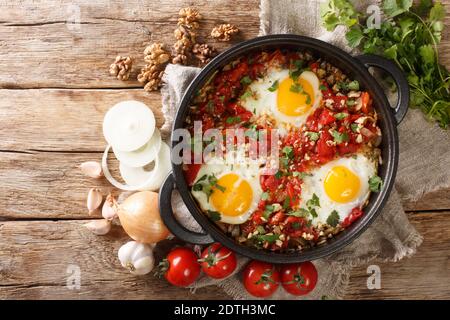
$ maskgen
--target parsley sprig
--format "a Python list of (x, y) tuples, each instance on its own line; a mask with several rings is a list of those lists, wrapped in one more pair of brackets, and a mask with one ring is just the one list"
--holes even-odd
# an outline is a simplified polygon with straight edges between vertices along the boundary
[(412, 0), (382, 0), (382, 7), (385, 19), (381, 24), (380, 28), (369, 28), (365, 22), (369, 16), (365, 12), (357, 12), (349, 0), (329, 0), (321, 7), (321, 15), (323, 23), (327, 30), (332, 31), (340, 24), (349, 27), (346, 38), (351, 47), (357, 47), (366, 53), (378, 54), (394, 61), (406, 73), (411, 92), (410, 106), (421, 110), (428, 118), (437, 121), (442, 128), (448, 128), (450, 121), (450, 72), (439, 63), (438, 45), (444, 28), (445, 8), (439, 1), (421, 0), (414, 4)]

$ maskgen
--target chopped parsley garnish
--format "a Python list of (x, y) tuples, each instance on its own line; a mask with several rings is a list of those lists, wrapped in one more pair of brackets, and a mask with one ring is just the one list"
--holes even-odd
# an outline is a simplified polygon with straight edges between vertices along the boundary
[(294, 60), (292, 63), (291, 68), (289, 71), (289, 75), (295, 82), (304, 70), (303, 67), (303, 61), (301, 60)]
[(225, 192), (226, 188), (222, 186), (217, 183), (217, 178), (213, 175), (207, 176), (209, 175), (204, 175), (193, 185), (192, 189), (195, 191), (200, 191), (206, 194), (208, 202), (211, 195), (214, 191), (214, 188), (221, 191), (221, 192)]
[(350, 126), (351, 130), (356, 133), (359, 131), (359, 125), (355, 123), (352, 123)]
[(268, 242), (270, 244), (274, 243), (275, 241), (279, 239), (279, 235), (277, 234), (265, 234), (261, 235), (257, 235), (254, 237), (257, 242), (260, 243)]
[(282, 151), (284, 155), (290, 159), (293, 159), (294, 155), (294, 151), (292, 146), (285, 146)]
[(269, 193), (267, 192), (263, 192), (261, 195), (261, 199), (264, 200), (268, 200), (269, 198)]
[(335, 227), (338, 225), (340, 218), (338, 212), (335, 210), (333, 210), (328, 217), (326, 221), (330, 226)]
[(305, 92), (306, 96), (306, 100), (305, 103), (307, 104), (311, 104), (312, 100), (310, 95), (306, 93)]
[(319, 88), (322, 92), (323, 91), (328, 89), (325, 85), (321, 84), (320, 84)]
[(240, 99), (243, 100), (244, 100), (252, 96), (253, 95), (251, 90), (247, 90), (241, 95)]
[(239, 116), (235, 116), (233, 117), (229, 117), (226, 119), (226, 123), (229, 124), (235, 124), (241, 122), (241, 117)]
[(265, 209), (263, 212), (263, 217), (267, 220), (269, 219), (271, 215), (274, 211), (274, 209), (275, 209), (273, 205), (267, 205), (266, 204)]
[(382, 184), (383, 183), (381, 177), (380, 177), (376, 175), (370, 178), (368, 182), (369, 182), (369, 189), (373, 192), (378, 192), (381, 190)]
[(320, 135), (318, 132), (315, 132), (309, 131), (305, 133), (308, 138), (312, 141), (317, 141), (319, 139)]
[(268, 88), (268, 91), (273, 92), (277, 90), (279, 85), (279, 81), (277, 79), (272, 85), (272, 86)]
[(307, 176), (311, 176), (312, 174), (304, 172), (302, 172), (294, 171), (293, 174), (294, 177), (299, 177), (297, 178), (303, 179)]
[(280, 179), (283, 175), (284, 174), (280, 171), (277, 171), (277, 173), (275, 173), (275, 178)]
[(339, 132), (335, 130), (334, 129), (331, 133), (331, 134), (333, 137), (335, 142), (338, 144), (349, 141), (349, 137), (347, 133), (346, 132), (342, 133)]
[(250, 84), (252, 81), (250, 77), (248, 76), (244, 76), (240, 81), (241, 84), (246, 85)]
[(310, 213), (307, 209), (303, 208), (299, 208), (298, 210), (292, 211), (286, 214), (288, 215), (296, 217), (300, 217), (304, 218), (308, 217), (308, 216)]
[(282, 208), (286, 210), (287, 209), (290, 207), (291, 199), (289, 196), (287, 196), (284, 201)]
[(296, 93), (301, 93), (303, 92), (303, 88), (301, 84), (297, 83), (293, 83), (290, 88), (290, 91)]
[(306, 205), (307, 205), (308, 208), (313, 207), (320, 207), (320, 202), (318, 197), (314, 192), (313, 195), (311, 199), (307, 201)]
[(347, 117), (348, 117), (349, 114), (344, 112), (340, 112), (342, 113), (338, 113), (333, 116), (338, 120), (342, 120)]
[(207, 210), (207, 213), (209, 217), (212, 221), (220, 221), (221, 219), (221, 214), (219, 212), (210, 210)]
[(350, 107), (355, 105), (356, 103), (356, 101), (354, 100), (347, 100), (346, 104), (348, 105), (346, 106), (350, 106)]
[(266, 232), (263, 226), (262, 225), (258, 225), (256, 228), (256, 230), (257, 230), (259, 234), (264, 235)]

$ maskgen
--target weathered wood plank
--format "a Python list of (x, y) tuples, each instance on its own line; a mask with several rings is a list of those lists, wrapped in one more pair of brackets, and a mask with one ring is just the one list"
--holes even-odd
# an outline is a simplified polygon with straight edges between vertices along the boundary
[[(29, 2), (4, 2), (0, 4), (0, 47), (2, 51), (0, 58), (0, 87), (7, 88), (53, 87), (80, 88), (129, 87), (140, 85), (135, 81), (121, 82), (109, 76), (107, 71), (109, 65), (117, 54), (136, 56), (136, 66), (133, 73), (135, 77), (142, 63), (142, 52), (144, 45), (150, 41), (161, 41), (170, 46), (174, 43), (172, 33), (176, 25), (177, 14), (180, 8), (193, 4), (193, 1), (151, 1), (131, 0), (126, 2), (118, 1), (98, 1), (94, 2), (86, 0), (73, 1), (65, 0), (57, 2), (44, 0)], [(238, 25), (242, 31), (241, 36), (232, 43), (257, 36), (259, 27), (258, 10), (259, 0), (245, 1), (237, 1), (213, 0), (215, 1), (196, 1), (195, 6), (200, 9), (204, 16), (199, 34), (221, 50), (231, 45), (215, 42), (208, 38), (209, 32), (216, 23), (229, 22)], [(450, 67), (450, 32), (446, 32), (441, 48), (441, 62)], [(444, 0), (445, 6), (450, 10), (450, 0)], [(77, 19), (78, 9), (80, 24), (71, 24)], [(444, 24), (450, 25), (450, 14)]]
[[(164, 280), (156, 278), (152, 275), (139, 278), (133, 277), (121, 268), (116, 257), (118, 248), (128, 239), (119, 227), (115, 227), (110, 235), (102, 237), (94, 236), (81, 225), (82, 221), (59, 221), (55, 222), (43, 221), (0, 222), (0, 298), (43, 299), (80, 298), (91, 299), (167, 299), (186, 298), (195, 299), (206, 298), (211, 299), (228, 298), (220, 289), (212, 288), (197, 291), (196, 295), (190, 295), (188, 291), (170, 286)], [(450, 213), (411, 214), (411, 221), (424, 236), (425, 240), (415, 256), (397, 263), (379, 263), (382, 274), (382, 290), (370, 291), (366, 288), (366, 266), (359, 268), (353, 273), (347, 298), (357, 299), (376, 298), (450, 298), (448, 287), (450, 279), (450, 270), (449, 266), (450, 250), (447, 245), (450, 240)], [(67, 269), (70, 264), (80, 266), (81, 276), (81, 287), (79, 291), (66, 289)], [(168, 243), (163, 243), (157, 251), (159, 257), (167, 251)]]
[[(134, 56), (136, 62), (133, 74), (135, 79), (143, 62), (142, 52), (147, 42), (160, 40), (170, 48), (174, 42), (173, 34), (180, 9), (193, 4), (192, 1), (143, 1), (139, 0), (121, 1), (93, 1), (83, 0), (75, 1), (65, 0), (56, 2), (44, 1), (0, 3), (0, 46), (2, 53), (0, 57), (0, 88), (24, 88), (47, 87), (92, 88), (127, 87), (140, 86), (137, 81), (121, 82), (108, 75), (108, 67), (117, 54)], [(233, 43), (256, 36), (259, 28), (258, 9), (258, 1), (228, 1), (222, 0), (194, 2), (203, 15), (199, 36), (222, 51), (231, 44), (219, 43), (207, 37), (215, 24), (225, 22), (234, 23), (242, 29), (241, 35), (235, 39)], [(80, 21), (80, 24), (72, 24), (73, 21)]]
[(147, 104), (154, 111), (158, 127), (165, 123), (160, 111), (161, 105), (160, 95), (155, 93), (149, 94), (140, 89), (134, 90), (68, 90), (40, 89), (38, 90), (0, 90), (0, 122), (2, 126), (0, 133), (0, 150), (21, 151), (43, 150), (48, 151), (86, 152), (103, 151), (105, 146), (102, 130), (102, 122), (106, 111), (116, 103), (125, 100), (138, 100)]
[(449, 285), (450, 281), (450, 250), (448, 245), (450, 242), (450, 221), (449, 212), (443, 213), (421, 214), (411, 214), (410, 220), (421, 234), (424, 238), (424, 242), (413, 257), (394, 263), (380, 263), (374, 262), (370, 263), (379, 265), (381, 272), (381, 290), (368, 290), (366, 285), (367, 277), (367, 266), (363, 266), (354, 270), (351, 277), (349, 291), (345, 298), (350, 299), (450, 299), (450, 293)]
[[(108, 236), (102, 237), (95, 236), (82, 226), (82, 222), (78, 221), (48, 222), (0, 222), (0, 234), (2, 240), (0, 244), (0, 299), (152, 299), (223, 299), (228, 297), (216, 288), (199, 289), (196, 294), (192, 294), (186, 289), (181, 289), (168, 285), (165, 280), (155, 277), (153, 273), (142, 277), (134, 277), (121, 267), (117, 257), (118, 248), (129, 239), (120, 227), (115, 227)], [(67, 288), (68, 271), (73, 270), (74, 266), (80, 269), (80, 290)], [(161, 254), (167, 250), (167, 245), (162, 244), (157, 253), (157, 258), (161, 259)]]

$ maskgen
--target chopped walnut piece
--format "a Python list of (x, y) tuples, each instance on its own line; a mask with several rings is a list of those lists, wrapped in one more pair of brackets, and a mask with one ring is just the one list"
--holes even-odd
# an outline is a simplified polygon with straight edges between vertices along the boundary
[(145, 84), (144, 89), (146, 91), (155, 91), (159, 89), (161, 85), (161, 80), (164, 73), (165, 68), (171, 57), (163, 47), (163, 44), (159, 43), (153, 43), (145, 48), (144, 53), (144, 59), (148, 64), (142, 68), (140, 73), (138, 76), (138, 82)]
[(208, 63), (215, 53), (215, 49), (210, 46), (207, 44), (195, 44), (192, 50), (192, 52), (199, 61), (203, 64), (204, 64)]
[(219, 41), (230, 41), (231, 37), (239, 32), (239, 29), (235, 26), (231, 24), (221, 24), (221, 25), (214, 27), (211, 33), (211, 36)]
[(123, 57), (119, 55), (118, 55), (115, 60), (110, 66), (109, 73), (114, 76), (119, 80), (120, 80), (124, 81), (129, 79), (130, 74), (132, 67), (132, 59), (129, 57)]
[(173, 46), (173, 52), (174, 58), (172, 59), (172, 63), (177, 64), (187, 64), (191, 54), (191, 51), (196, 42), (196, 34), (195, 30), (199, 27), (198, 21), (201, 17), (198, 11), (192, 8), (184, 8), (179, 11), (178, 27), (174, 32), (174, 36), (177, 40)]

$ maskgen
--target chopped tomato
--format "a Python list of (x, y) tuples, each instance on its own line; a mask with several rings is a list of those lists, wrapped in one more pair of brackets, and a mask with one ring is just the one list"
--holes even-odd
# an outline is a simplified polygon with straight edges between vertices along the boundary
[(273, 192), (277, 189), (279, 184), (279, 180), (274, 176), (276, 175), (262, 175), (260, 179), (261, 186), (264, 192), (265, 191), (269, 191)]
[(229, 81), (233, 83), (239, 81), (242, 77), (247, 71), (248, 70), (248, 66), (246, 62), (240, 62), (242, 63), (238, 64), (236, 68), (230, 71), (228, 78)]
[(327, 143), (327, 141), (333, 141), (333, 139), (331, 135), (328, 131), (323, 131), (318, 141), (317, 142), (317, 154), (320, 156), (330, 157), (334, 156), (336, 148), (331, 143)]
[(334, 109), (338, 111), (342, 111), (346, 106), (346, 105), (348, 98), (347, 96), (335, 96), (331, 99), (333, 99), (333, 109)]
[(310, 68), (313, 72), (317, 72), (318, 67), (319, 69), (319, 64), (316, 62), (314, 62), (310, 64)]
[(359, 146), (355, 144), (349, 143), (345, 144), (340, 144), (338, 147), (338, 151), (340, 155), (343, 155), (355, 153), (359, 148)]
[(279, 225), (285, 218), (285, 214), (281, 211), (280, 211), (271, 216), (271, 218), (269, 220), (269, 225)]
[(362, 104), (361, 111), (366, 114), (370, 113), (371, 111), (371, 101), (370, 96), (368, 92), (364, 92), (361, 94)]
[(363, 215), (363, 211), (361, 208), (357, 207), (353, 208), (350, 214), (350, 215), (347, 216), (342, 223), (343, 228), (344, 227), (347, 227), (351, 225), (354, 221), (358, 219)]
[(323, 125), (327, 125), (332, 123), (336, 121), (335, 117), (334, 117), (332, 112), (327, 109), (324, 108), (320, 114), (319, 120), (319, 124)]

